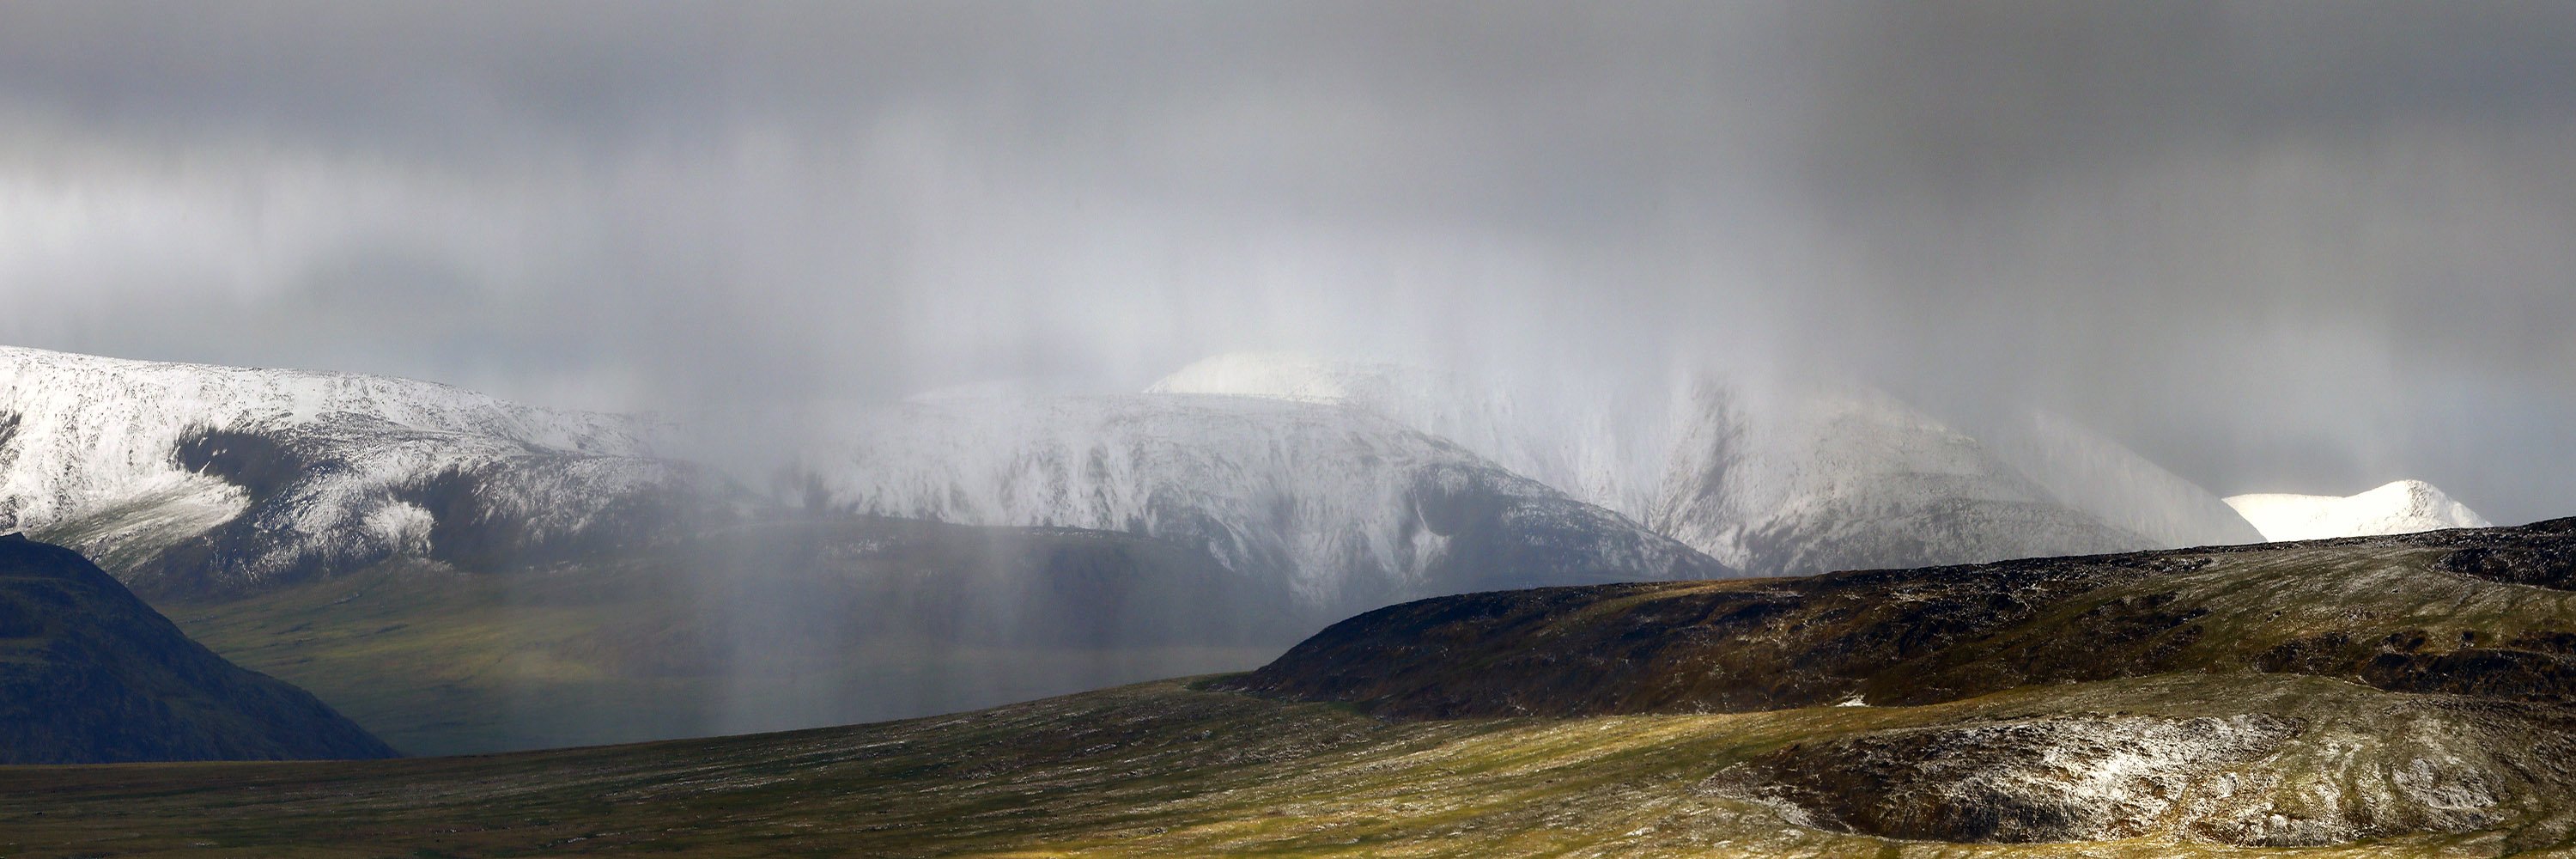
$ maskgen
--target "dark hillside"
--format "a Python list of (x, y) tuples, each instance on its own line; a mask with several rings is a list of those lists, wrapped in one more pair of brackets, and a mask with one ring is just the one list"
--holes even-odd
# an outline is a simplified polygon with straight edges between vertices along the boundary
[(1424, 600), (1370, 612), (1332, 626), (1233, 686), (1248, 691), (1306, 700), (1346, 701), (1394, 717), (1737, 712), (1862, 701), (1893, 705), (1949, 701), (2039, 683), (2085, 682), (2177, 672), (2288, 672), (2334, 677), (2399, 692), (2451, 692), (2516, 701), (2576, 703), (2576, 518), (2519, 527), (2269, 545), (2014, 561), (1961, 567), (1843, 572), (1813, 578), (1612, 585), (1484, 593)]
[(210, 760), (262, 760), (391, 757), (393, 750), (301, 689), (234, 665), (196, 643), (100, 569), (73, 551), (12, 534), (0, 537), (0, 764)]

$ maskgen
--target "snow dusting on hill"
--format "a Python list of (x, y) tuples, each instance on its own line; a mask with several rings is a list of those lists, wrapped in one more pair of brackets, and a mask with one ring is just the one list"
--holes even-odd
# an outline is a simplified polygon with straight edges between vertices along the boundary
[(439, 538), (490, 540), (505, 525), (515, 542), (542, 541), (585, 532), (610, 510), (683, 478), (680, 468), (652, 458), (641, 425), (623, 416), (535, 409), (444, 385), (388, 377), (137, 361), (0, 346), (0, 528), (25, 530), (73, 545), (123, 577), (150, 576), (168, 558), (215, 587), (234, 587), (407, 553), (437, 553)]

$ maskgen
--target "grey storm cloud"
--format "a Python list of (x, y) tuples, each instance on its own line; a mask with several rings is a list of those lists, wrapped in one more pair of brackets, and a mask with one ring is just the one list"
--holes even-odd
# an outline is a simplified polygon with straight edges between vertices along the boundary
[(1244, 347), (1363, 352), (1604, 386), (1709, 362), (1824, 367), (1868, 378), (1951, 415), (2036, 403), (2077, 416), (2218, 491), (2356, 491), (2399, 476), (2429, 478), (2500, 521), (2576, 513), (2576, 344), (2576, 9), (2562, 4), (741, 3), (82, 3), (0, 5), (0, 338), (31, 345), (141, 357), (364, 370), (440, 379), (545, 403), (728, 413), (1016, 377), (1061, 390), (1129, 390), (1201, 354)]

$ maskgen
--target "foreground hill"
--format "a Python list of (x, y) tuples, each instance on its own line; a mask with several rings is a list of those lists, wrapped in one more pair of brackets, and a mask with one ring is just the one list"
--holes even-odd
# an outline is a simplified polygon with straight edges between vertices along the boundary
[(233, 665), (195, 643), (106, 574), (71, 550), (32, 541), (13, 533), (0, 537), (0, 764), (247, 759), (375, 758), (391, 756), (391, 749), (301, 689)]
[[(690, 855), (1048, 856), (2446, 856), (2565, 855), (2576, 844), (2576, 719), (2563, 678), (2576, 612), (2576, 521), (2534, 527), (1786, 580), (1570, 588), (1433, 599), (1353, 618), (1256, 674), (1210, 683), (1152, 683), (935, 718), (791, 733), (454, 759), (98, 769), (0, 768), (0, 849), (13, 855), (277, 853), (325, 856), (687, 851)], [(1446, 700), (1449, 711), (1594, 714), (1424, 718)], [(1495, 690), (1523, 687), (1517, 706)]]
[(2024, 686), (2176, 672), (2292, 671), (2351, 679), (2396, 691), (2468, 693), (2513, 700), (2576, 701), (2576, 518), (2522, 527), (2088, 557), (2029, 559), (1950, 568), (1856, 571), (1800, 579), (1535, 589), (1426, 600), (1367, 613), (1324, 630), (1241, 682), (1244, 688), (1304, 698), (1352, 701), (1383, 715), (1414, 717), (1736, 711), (1839, 703), (1923, 704)]

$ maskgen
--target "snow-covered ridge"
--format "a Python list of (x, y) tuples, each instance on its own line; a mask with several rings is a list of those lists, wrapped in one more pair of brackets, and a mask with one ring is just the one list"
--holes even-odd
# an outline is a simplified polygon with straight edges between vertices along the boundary
[(2452, 528), (2490, 527), (2493, 523), (2430, 484), (2417, 480), (2399, 480), (2356, 495), (2343, 497), (2290, 494), (2245, 494), (2224, 499), (2260, 530), (2266, 540), (2273, 542), (2411, 533)]
[(945, 400), (911, 403), (863, 417), (846, 429), (847, 447), (819, 456), (809, 465), (833, 502), (859, 511), (977, 525), (1056, 526), (1126, 531), (1201, 544), (1238, 575), (1284, 578), (1293, 597), (1309, 607), (1339, 609), (1481, 586), (1714, 576), (1727, 573), (1697, 553), (1608, 511), (1580, 503), (1451, 444), (1355, 408), (1249, 397), (1151, 394), (1033, 400)]
[[(253, 581), (329, 558), (359, 562), (397, 552), (427, 551), (432, 522), (419, 491), (439, 475), (463, 474), (553, 501), (524, 504), (486, 496), (474, 507), (517, 508), (564, 527), (580, 527), (586, 516), (643, 486), (677, 479), (670, 465), (653, 459), (641, 424), (623, 416), (532, 408), (440, 384), (376, 376), (127, 360), (0, 346), (0, 527), (42, 533), (99, 557), (119, 576), (130, 576), (168, 549), (228, 528), (259, 533), (200, 563), (213, 575)], [(280, 477), (256, 493), (225, 466), (252, 448)], [(548, 477), (502, 474), (519, 465), (542, 468)]]

